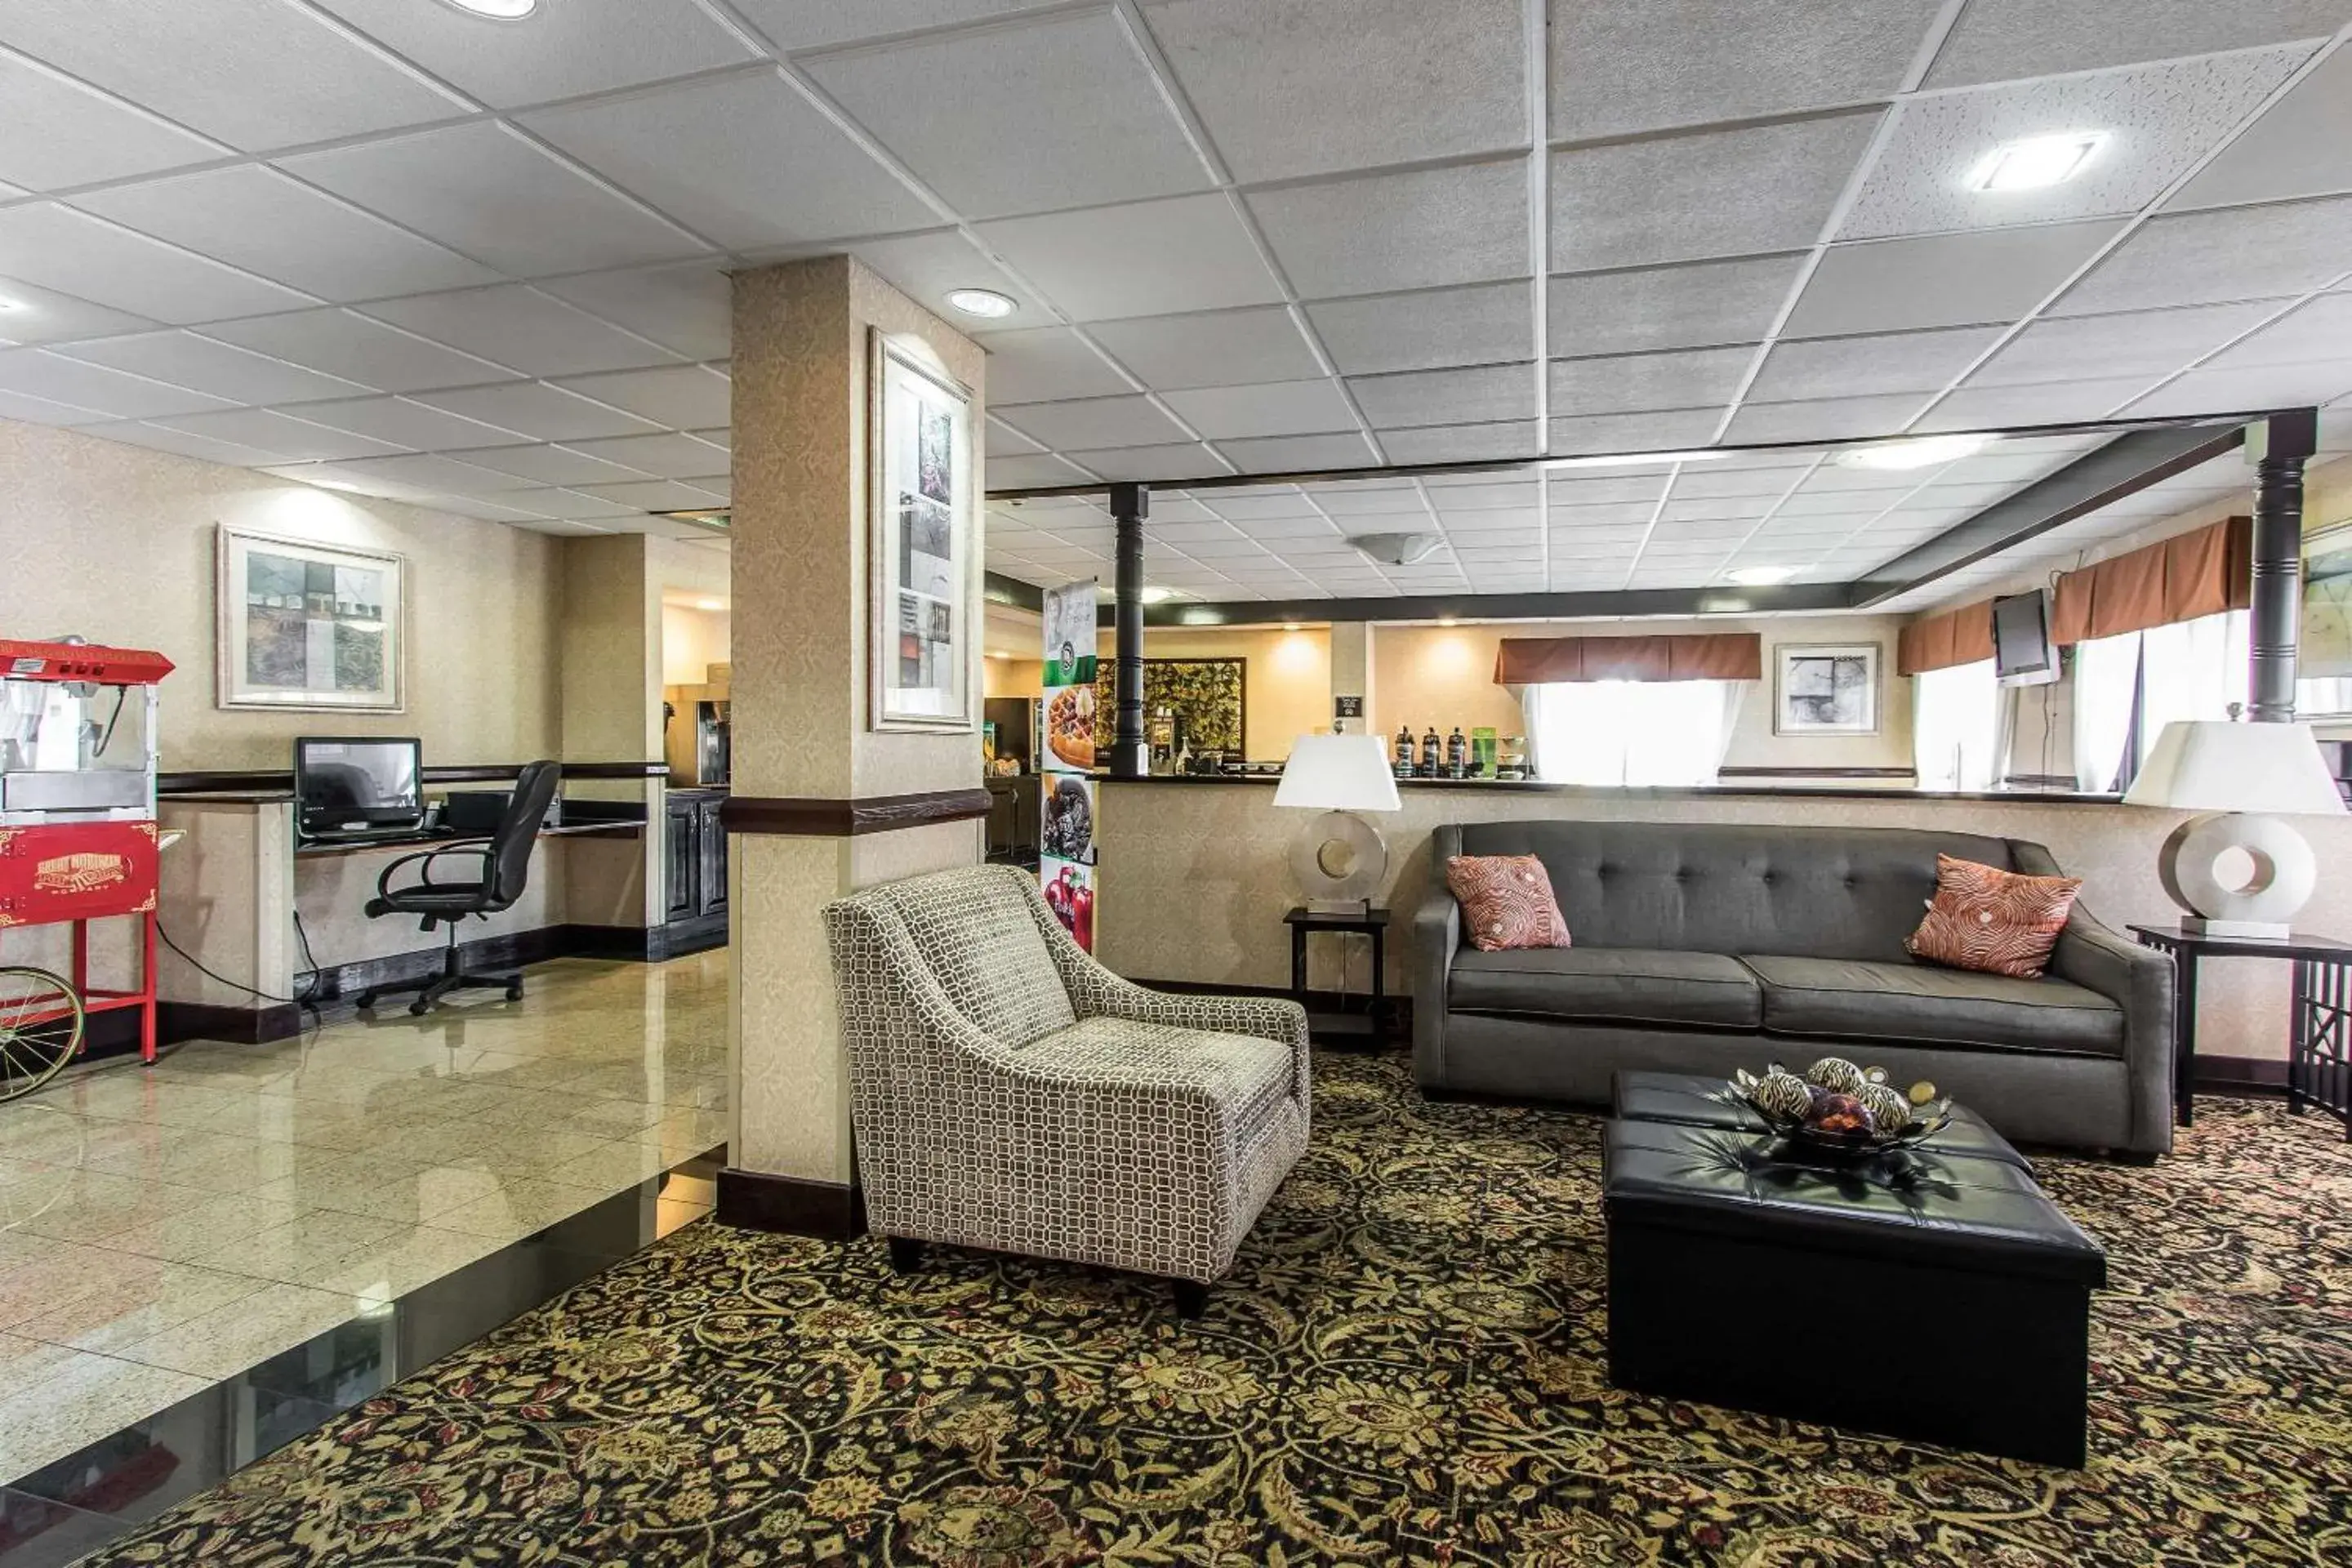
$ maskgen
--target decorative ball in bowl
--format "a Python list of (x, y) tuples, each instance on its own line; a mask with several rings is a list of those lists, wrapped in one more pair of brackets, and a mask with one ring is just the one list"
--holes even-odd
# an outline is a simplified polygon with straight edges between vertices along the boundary
[(1821, 1059), (1799, 1074), (1776, 1062), (1761, 1078), (1739, 1068), (1731, 1082), (1734, 1094), (1759, 1115), (1772, 1132), (1811, 1149), (1838, 1154), (1866, 1155), (1916, 1145), (1944, 1128), (1950, 1121), (1951, 1104), (1928, 1083), (1914, 1084), (1907, 1093), (1892, 1087), (1883, 1068), (1864, 1068), (1833, 1056)]

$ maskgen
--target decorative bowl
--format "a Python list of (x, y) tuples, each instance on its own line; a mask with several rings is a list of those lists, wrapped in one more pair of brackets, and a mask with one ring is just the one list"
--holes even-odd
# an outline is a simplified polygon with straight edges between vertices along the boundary
[(1776, 1062), (1761, 1078), (1738, 1068), (1730, 1085), (1735, 1097), (1757, 1114), (1771, 1132), (1808, 1150), (1835, 1155), (1862, 1157), (1916, 1146), (1947, 1127), (1952, 1116), (1949, 1100), (1933, 1095), (1932, 1086), (1920, 1085), (1908, 1096), (1892, 1088), (1883, 1068), (1860, 1068), (1840, 1058), (1826, 1058), (1800, 1075)]

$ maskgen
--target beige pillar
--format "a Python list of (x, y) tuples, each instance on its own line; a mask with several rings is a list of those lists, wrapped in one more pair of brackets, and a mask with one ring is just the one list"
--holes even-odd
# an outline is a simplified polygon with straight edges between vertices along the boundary
[[(723, 1218), (837, 1234), (856, 1210), (848, 1090), (821, 906), (855, 888), (981, 860), (985, 805), (977, 724), (982, 688), (979, 507), (984, 355), (978, 346), (847, 257), (783, 263), (735, 277), (733, 350), (731, 954), (733, 975), (731, 1170), (720, 1191)], [(973, 531), (963, 592), (972, 730), (878, 732), (868, 725), (873, 629), (868, 567), (872, 332), (877, 329), (925, 342), (948, 373), (973, 392)], [(908, 799), (947, 819), (883, 831), (859, 831), (858, 803)]]
[(1373, 702), (1372, 624), (1365, 621), (1334, 622), (1329, 631), (1330, 680), (1335, 716), (1341, 698), (1353, 697), (1360, 700), (1362, 718), (1337, 721), (1349, 733), (1379, 733)]

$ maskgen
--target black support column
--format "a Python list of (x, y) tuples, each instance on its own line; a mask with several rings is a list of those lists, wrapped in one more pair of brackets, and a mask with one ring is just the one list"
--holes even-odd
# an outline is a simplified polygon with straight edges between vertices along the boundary
[(2316, 410), (2302, 409), (2273, 416), (2247, 430), (2248, 451), (2255, 465), (2250, 635), (2252, 719), (2258, 722), (2289, 722), (2294, 720), (2300, 609), (2300, 568), (2304, 512), (2304, 468), (2315, 448)]
[(1149, 774), (1149, 755), (1144, 729), (1142, 682), (1143, 613), (1143, 524), (1149, 510), (1149, 486), (1124, 482), (1109, 487), (1110, 508), (1116, 527), (1116, 712), (1110, 769), (1113, 777), (1134, 778)]

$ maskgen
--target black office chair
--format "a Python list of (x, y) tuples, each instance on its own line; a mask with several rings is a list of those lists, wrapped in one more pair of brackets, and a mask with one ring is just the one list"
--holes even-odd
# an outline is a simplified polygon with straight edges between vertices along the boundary
[[(532, 848), (560, 783), (561, 764), (542, 760), (525, 766), (492, 837), (464, 841), (403, 857), (386, 867), (363, 913), (371, 919), (393, 915), (421, 915), (423, 931), (446, 923), (448, 934), (441, 974), (372, 986), (356, 999), (359, 1009), (370, 1009), (381, 994), (419, 991), (408, 1011), (421, 1016), (452, 991), (472, 988), (503, 990), (509, 1001), (520, 1000), (524, 984), (520, 973), (474, 973), (461, 970), (457, 930), (465, 918), (488, 916), (509, 908), (525, 892)], [(435, 882), (432, 862), (451, 856), (475, 856), (480, 862), (478, 879), (464, 882)], [(421, 863), (417, 882), (395, 889), (390, 884), (404, 867)]]

